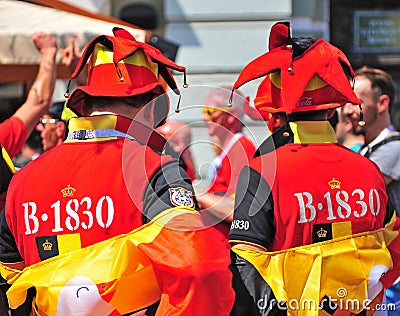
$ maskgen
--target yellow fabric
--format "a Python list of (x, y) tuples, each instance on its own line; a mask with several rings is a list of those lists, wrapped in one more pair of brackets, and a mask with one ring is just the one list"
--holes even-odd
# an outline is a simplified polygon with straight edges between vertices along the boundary
[(80, 234), (65, 234), (63, 235), (59, 235), (58, 234), (57, 239), (59, 254), (63, 254), (68, 253), (75, 250), (83, 248), (81, 246)]
[[(321, 79), (318, 75), (314, 75), (308, 83), (304, 91), (310, 91), (319, 89), (324, 87), (328, 85), (326, 82)], [(282, 89), (281, 80), (281, 75), (279, 70), (275, 72), (269, 74), (271, 82), (279, 89)]]
[[(156, 77), (158, 77), (158, 64), (150, 60), (150, 58), (147, 58), (142, 49), (138, 49), (134, 54), (122, 60), (120, 63), (131, 64), (139, 66), (143, 66), (147, 68), (153, 72)], [(94, 67), (99, 65), (113, 63), (113, 58), (114, 52), (108, 48), (102, 45), (98, 44), (95, 46), (95, 50), (93, 54), (94, 57), (92, 62), (92, 66)]]
[(94, 116), (96, 115), (88, 117), (79, 117), (71, 119), (69, 125), (69, 131), (71, 132), (79, 130), (85, 130), (106, 129), (115, 129), (117, 121), (117, 115), (107, 115), (106, 120), (104, 115)]
[[(382, 284), (378, 281), (382, 274), (392, 267), (392, 259), (387, 247), (399, 233), (392, 230), (395, 218), (394, 216), (391, 224), (380, 230), (336, 239), (328, 241), (276, 252), (264, 252), (242, 245), (233, 247), (232, 250), (252, 264), (272, 289), (278, 301), (284, 301), (288, 303), (288, 315), (300, 315), (315, 316), (319, 315), (318, 307), (322, 299), (326, 295), (330, 298), (340, 307), (358, 313), (363, 309), (363, 304), (367, 298), (373, 300), (382, 288)], [(350, 302), (359, 302), (359, 306), (355, 303)]]
[[(136, 229), (128, 234), (115, 237), (97, 244), (43, 261), (26, 268), (22, 271), (14, 270), (0, 264), (0, 272), (12, 286), (7, 293), (10, 307), (14, 309), (19, 306), (25, 301), (27, 289), (33, 286), (37, 287), (36, 304), (39, 310), (45, 311), (48, 316), (69, 314), (64, 311), (74, 304), (84, 304), (87, 313), (79, 315), (106, 315), (115, 308), (119, 313), (123, 314), (144, 308), (160, 299), (160, 291), (150, 260), (138, 249), (138, 245), (152, 242), (171, 219), (179, 215), (187, 213), (197, 213), (196, 211), (182, 207), (177, 207), (165, 211), (154, 218), (151, 222)], [(87, 295), (79, 301), (77, 297)]]
[[(75, 117), (70, 119), (68, 127), (70, 133), (71, 132), (82, 130), (86, 130), (109, 129), (115, 129), (117, 122), (117, 115), (93, 115), (89, 117)], [(118, 137), (114, 136), (112, 137), (104, 137), (100, 139), (91, 139), (92, 142), (97, 140), (101, 141), (115, 139)], [(66, 139), (65, 141), (66, 143), (73, 142), (87, 142), (87, 140), (71, 139)]]
[(332, 223), (332, 238), (338, 238), (346, 236), (352, 235), (352, 225), (350, 221), (346, 222), (344, 222)]
[(8, 166), (11, 172), (14, 174), (16, 171), (12, 161), (6, 150), (2, 147), (2, 155), (4, 160)]
[(61, 119), (66, 122), (67, 122), (73, 117), (77, 117), (76, 113), (75, 113), (70, 109), (66, 107), (66, 103), (65, 102), (61, 116)]
[(328, 121), (299, 121), (295, 122), (289, 122), (290, 127), (294, 134), (294, 143), (302, 144), (325, 143), (337, 143), (337, 139), (335, 133), (332, 127)]

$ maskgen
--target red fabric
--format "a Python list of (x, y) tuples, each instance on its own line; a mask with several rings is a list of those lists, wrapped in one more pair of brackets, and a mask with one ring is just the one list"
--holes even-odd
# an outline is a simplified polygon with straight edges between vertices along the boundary
[[(238, 179), (241, 171), (244, 166), (247, 165), (254, 155), (256, 148), (252, 141), (243, 135), (231, 148), (223, 159), (222, 159), (220, 168), (217, 172), (213, 183), (207, 192), (228, 196), (232, 196), (235, 192)], [(206, 212), (202, 212), (202, 217), (205, 225), (216, 227), (218, 239), (225, 243), (228, 248), (228, 237), (231, 224), (220, 220)]]
[(278, 22), (273, 25), (271, 29), (269, 41), (269, 50), (271, 50), (275, 48), (280, 46), (287, 45), (290, 40), (291, 36), (290, 31), (290, 22)]
[(184, 159), (184, 161), (187, 167), (187, 170), (186, 171), (189, 177), (192, 181), (195, 180), (196, 177), (194, 168), (190, 160), (188, 159)]
[[(178, 65), (164, 56), (159, 50), (146, 43), (138, 42), (130, 33), (123, 29), (114, 27), (113, 31), (115, 36), (101, 35), (94, 38), (90, 42), (86, 47), (71, 78), (76, 78), (83, 69), (89, 59), (94, 60), (97, 56), (94, 54), (96, 45), (102, 45), (113, 51), (113, 63), (110, 63), (94, 66), (89, 62), (88, 75), (88, 81), (86, 86), (77, 87), (70, 95), (66, 105), (78, 114), (82, 116), (82, 109), (84, 105), (84, 93), (94, 96), (131, 96), (153, 91), (158, 94), (164, 94), (165, 90), (164, 85), (159, 79), (162, 78), (175, 93), (180, 94), (173, 76), (169, 68), (179, 71), (185, 71), (185, 67)], [(134, 65), (128, 63), (124, 63), (123, 60), (135, 54), (138, 50), (143, 52), (147, 59), (157, 64), (156, 75), (144, 66)], [(164, 105), (169, 104), (168, 97), (164, 96), (167, 99)]]
[(11, 158), (15, 157), (21, 150), (25, 142), (26, 138), (26, 128), (23, 122), (18, 118), (13, 116), (1, 123), (0, 124), (0, 142), (7, 152)]
[[(320, 38), (302, 54), (294, 58), (291, 38), (288, 36), (285, 43), (285, 27), (289, 28), (289, 24), (285, 25), (279, 23), (272, 26), (270, 37), (274, 42), (270, 51), (258, 57), (245, 66), (234, 84), (233, 89), (237, 89), (249, 81), (266, 76), (266, 81), (273, 86), (268, 74), (278, 72), (281, 77), (280, 81), (281, 87), (271, 88), (271, 101), (265, 105), (267, 111), (272, 113), (283, 112), (287, 113), (326, 109), (338, 107), (348, 102), (355, 104), (361, 104), (354, 92), (342, 68), (342, 64), (347, 66), (354, 77), (354, 73), (348, 60), (344, 53), (334, 46)], [(302, 95), (313, 76), (319, 76), (329, 87), (312, 91), (307, 95)]]
[[(136, 142), (129, 141), (124, 144), (125, 138), (112, 141), (92, 142), (88, 140), (83, 143), (64, 143), (45, 153), (33, 161), (30, 168), (23, 168), (13, 177), (8, 194), (10, 198), (6, 208), (6, 218), (11, 231), (15, 237), (16, 243), (21, 254), (28, 266), (40, 261), (36, 243), (35, 237), (79, 233), (82, 247), (128, 232), (142, 225), (142, 212), (144, 189), (150, 177), (168, 157), (163, 157)], [(28, 210), (28, 214), (32, 214), (32, 206), (26, 203), (32, 203), (36, 204), (37, 232), (26, 235), (25, 206)], [(69, 186), (76, 189), (73, 197), (63, 197), (61, 190)], [(90, 229), (83, 228), (82, 223), (89, 224), (89, 217), (85, 212), (88, 208), (92, 216), (93, 224)], [(107, 228), (100, 226), (98, 217), (103, 222), (103, 226), (112, 218), (112, 224)], [(28, 220), (31, 230), (35, 229), (34, 220)], [(123, 177), (128, 170), (134, 177)], [(68, 211), (68, 203), (73, 211), (77, 206), (78, 212)], [(60, 226), (62, 231), (51, 231)], [(114, 205), (112, 209), (109, 205), (110, 199)], [(77, 204), (69, 202), (74, 198)], [(59, 220), (57, 225), (57, 212)], [(113, 209), (113, 213), (108, 213)]]
[[(251, 162), (250, 167), (259, 171), (272, 188), (274, 202), (275, 236), (270, 251), (286, 249), (313, 243), (312, 236), (313, 224), (318, 224), (342, 222), (351, 222), (351, 230), (352, 234), (375, 230), (383, 227), (386, 210), (387, 196), (384, 182), (380, 171), (375, 164), (338, 144), (310, 144), (306, 145), (294, 144), (287, 144), (272, 153), (258, 157)], [(375, 197), (374, 189), (379, 196), (380, 207), (378, 215), (374, 216), (371, 212), (370, 196)], [(303, 197), (306, 221), (301, 221), (299, 196)], [(332, 189), (328, 183), (333, 179), (340, 181), (340, 189)], [(362, 213), (362, 206), (359, 200), (364, 201), (368, 206), (364, 215), (357, 217), (354, 212)], [(334, 218), (328, 220), (329, 215), (328, 198), (332, 203), (331, 208)], [(315, 218), (309, 221), (313, 207), (315, 211)], [(332, 169), (333, 163), (341, 167)], [(363, 200), (360, 196), (361, 189), (364, 193)], [(374, 207), (377, 208), (377, 202), (374, 197)], [(337, 200), (347, 201), (346, 203)], [(323, 208), (319, 208), (320, 203)]]
[(184, 214), (175, 218), (168, 223), (167, 227), (163, 229), (153, 242), (146, 244), (140, 244), (139, 248), (151, 259), (157, 280), (162, 291), (160, 304), (155, 315), (185, 315), (189, 316), (196, 315), (213, 315), (218, 316), (229, 315), (234, 303), (234, 293), (231, 286), (232, 278), (229, 268), (230, 260), (226, 246), (218, 237), (214, 227), (204, 228), (199, 216), (192, 214)]
[(222, 159), (220, 167), (216, 174), (215, 180), (207, 192), (216, 193), (221, 193), (227, 196), (229, 196), (235, 193), (237, 181), (240, 173), (243, 167), (248, 164), (248, 163), (253, 156), (256, 148), (252, 141), (243, 135), (230, 149), (226, 154), (226, 156)]
[(94, 67), (89, 71), (88, 81), (88, 85), (80, 87), (78, 89), (92, 96), (114, 96), (118, 97), (129, 96), (140, 94), (150, 91), (161, 85), (153, 72), (146, 67), (126, 63), (117, 68), (121, 71), (121, 75), (125, 80), (121, 82), (116, 70), (115, 64), (101, 64)]
[(400, 275), (400, 218), (398, 217), (397, 216), (394, 228), (394, 230), (399, 231), (399, 235), (392, 241), (388, 247), (389, 250), (392, 256), (393, 262), (393, 268), (382, 276), (381, 281), (383, 285), (385, 288), (389, 288), (397, 279)]

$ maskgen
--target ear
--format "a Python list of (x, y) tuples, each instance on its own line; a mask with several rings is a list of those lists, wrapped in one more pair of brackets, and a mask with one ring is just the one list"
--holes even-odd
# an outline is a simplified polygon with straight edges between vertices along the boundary
[(156, 100), (157, 99), (154, 99), (146, 105), (142, 110), (143, 111), (143, 116), (146, 121), (150, 123), (149, 126), (153, 126), (154, 124), (155, 117), (154, 115), (154, 111)]
[(235, 123), (238, 119), (239, 114), (239, 110), (236, 108), (231, 108), (229, 112), (230, 115), (227, 115), (227, 121), (229, 125), (230, 123), (230, 125)]
[(57, 126), (56, 133), (59, 138), (65, 138), (66, 128), (66, 126), (64, 122), (57, 122)]
[(380, 96), (379, 95), (377, 106), (377, 110), (380, 115), (382, 113), (389, 110), (390, 98), (388, 95), (384, 94)]
[(328, 119), (332, 118), (335, 113), (335, 111), (338, 109), (329, 109), (328, 112), (327, 117)]

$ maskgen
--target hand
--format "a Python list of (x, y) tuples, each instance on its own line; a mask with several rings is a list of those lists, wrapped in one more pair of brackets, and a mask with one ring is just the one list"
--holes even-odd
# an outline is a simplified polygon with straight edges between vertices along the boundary
[(33, 35), (32, 39), (36, 47), (42, 55), (45, 51), (49, 51), (53, 53), (56, 53), (57, 49), (57, 43), (55, 35), (48, 33), (42, 32), (38, 32)]
[(81, 56), (81, 52), (78, 47), (75, 46), (75, 37), (73, 37), (70, 42), (70, 44), (67, 48), (63, 49), (60, 49), (61, 56), (61, 60), (62, 64), (68, 68), (72, 73), (74, 69), (75, 69)]

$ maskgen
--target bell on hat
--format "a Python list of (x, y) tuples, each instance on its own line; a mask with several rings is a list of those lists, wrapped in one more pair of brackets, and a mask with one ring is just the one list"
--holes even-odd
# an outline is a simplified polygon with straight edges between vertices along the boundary
[[(77, 87), (69, 96), (67, 102), (67, 107), (71, 109), (80, 116), (84, 113), (85, 101), (85, 94), (92, 96), (123, 97), (134, 96), (152, 91), (157, 95), (165, 94), (165, 85), (161, 82), (161, 78), (176, 94), (180, 94), (172, 74), (169, 68), (179, 71), (184, 72), (184, 84), (186, 85), (186, 68), (176, 64), (164, 56), (159, 50), (148, 44), (137, 41), (129, 32), (121, 28), (114, 27), (113, 30), (114, 36), (102, 35), (96, 37), (87, 45), (71, 78), (72, 79), (76, 78), (83, 69), (88, 60), (88, 74), (87, 85)], [(169, 99), (164, 102), (157, 102), (155, 111), (165, 118), (169, 110)]]
[(348, 59), (342, 51), (321, 39), (295, 39), (290, 36), (290, 22), (278, 22), (272, 27), (269, 42), (269, 51), (252, 61), (243, 68), (233, 87), (234, 90), (251, 80), (266, 76), (261, 85), (254, 102), (257, 110), (272, 113), (284, 112), (288, 114), (295, 112), (329, 109), (339, 107), (347, 103), (360, 104), (350, 84), (349, 79), (344, 70), (345, 68), (351, 77), (355, 76)]

